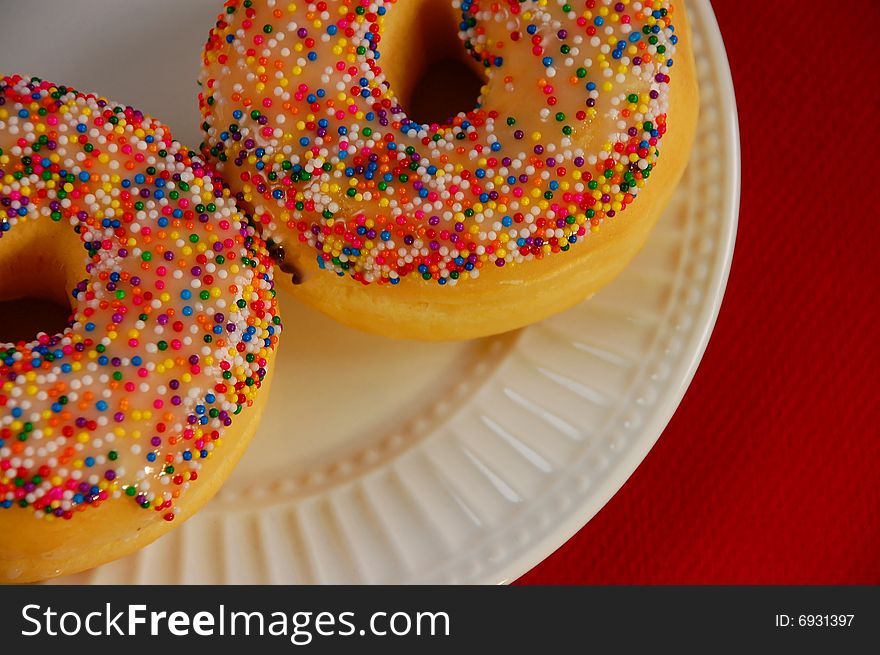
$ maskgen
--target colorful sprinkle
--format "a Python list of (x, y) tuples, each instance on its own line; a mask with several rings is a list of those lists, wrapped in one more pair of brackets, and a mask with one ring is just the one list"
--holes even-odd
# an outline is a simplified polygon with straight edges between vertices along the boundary
[(273, 285), (271, 256), (214, 171), (172, 138), (167, 127), (135, 109), (34, 78), (0, 77), (0, 252), (7, 232), (29, 229), (29, 223), (51, 219), (75, 233), (82, 243), (85, 278), (72, 291), (72, 314), (68, 327), (60, 334), (39, 333), (32, 342), (0, 343), (0, 507), (27, 507), (44, 519), (65, 518), (111, 498), (126, 497), (170, 520), (177, 514), (176, 501), (197, 478), (238, 413), (254, 403), (281, 330)]
[[(306, 245), (314, 249), (320, 267), (365, 283), (395, 284), (408, 275), (449, 285), (478, 276), (484, 265), (506, 266), (566, 251), (625, 210), (635, 199), (656, 165), (666, 124), (670, 70), (676, 41), (670, 2), (617, 0), (453, 0), (465, 53), (481, 64), (487, 77), (478, 106), (441, 124), (421, 125), (408, 117), (382, 71), (383, 26), (395, 0), (337, 0), (277, 2), (228, 1), (206, 44), (200, 94), (206, 157), (211, 159), (278, 249)], [(397, 57), (420, 43), (395, 43)]]

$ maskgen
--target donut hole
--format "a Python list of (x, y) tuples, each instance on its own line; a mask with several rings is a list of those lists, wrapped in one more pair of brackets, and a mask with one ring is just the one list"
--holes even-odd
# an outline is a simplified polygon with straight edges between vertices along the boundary
[(481, 65), (469, 57), (458, 35), (458, 21), (451, 3), (412, 0), (412, 9), (399, 5), (388, 11), (381, 46), (381, 62), (388, 83), (405, 113), (411, 120), (424, 124), (446, 124), (454, 115), (472, 110), (478, 103), (482, 87), (488, 79)]
[(78, 281), (86, 278), (83, 246), (78, 236), (64, 226), (52, 224), (47, 226), (45, 221), (39, 220), (14, 227), (0, 239), (0, 344), (34, 340), (39, 333), (58, 334), (66, 331), (74, 311), (72, 291)]
[(408, 102), (410, 118), (424, 124), (444, 124), (460, 112), (473, 108), (477, 103), (484, 82), (468, 64), (459, 59), (447, 57), (430, 63), (417, 82)]
[(34, 340), (39, 333), (56, 334), (61, 333), (68, 327), (71, 314), (71, 305), (62, 305), (52, 298), (41, 298), (27, 297), (10, 300), (0, 300), (0, 343), (16, 343), (20, 341), (28, 342)]

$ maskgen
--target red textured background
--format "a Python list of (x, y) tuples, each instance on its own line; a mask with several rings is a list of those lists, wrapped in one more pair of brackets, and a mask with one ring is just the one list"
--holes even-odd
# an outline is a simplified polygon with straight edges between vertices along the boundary
[(736, 247), (727, 291), (712, 339), (690, 388), (660, 440), (627, 483), (598, 514), (566, 544), (517, 582), (531, 584), (880, 584), (880, 434), (878, 410), (878, 239), (880, 224), (877, 175), (880, 93), (874, 26), (880, 24), (880, 1), (831, 2), (715, 0), (714, 6), (730, 61), (738, 105), (742, 151), (742, 196)]

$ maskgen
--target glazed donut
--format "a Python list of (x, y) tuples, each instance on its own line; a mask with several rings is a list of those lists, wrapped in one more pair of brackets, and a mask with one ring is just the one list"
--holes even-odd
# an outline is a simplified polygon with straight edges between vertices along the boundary
[(25, 582), (83, 570), (139, 549), (194, 513), (219, 488), (252, 437), (268, 393), (267, 382), (280, 329), (269, 253), (216, 175), (193, 153), (172, 140), (168, 127), (132, 108), (34, 78), (0, 77), (0, 299), (31, 295), (54, 296), (63, 288), (73, 311), (68, 326), (59, 334), (38, 333), (32, 342), (0, 343), (0, 582)]
[[(211, 33), (204, 51), (200, 98), (204, 135), (203, 149), (260, 225), (294, 295), (348, 325), (390, 336), (429, 339), (468, 338), (506, 331), (534, 322), (585, 299), (619, 273), (644, 243), (684, 170), (695, 128), (698, 100), (687, 20), (681, 2), (613, 0), (293, 0), (229, 0)], [(485, 81), (477, 107), (441, 123), (421, 124), (407, 116), (407, 104), (427, 59), (442, 56), (466, 57)], [(451, 52), (442, 53), (442, 34), (459, 31)]]

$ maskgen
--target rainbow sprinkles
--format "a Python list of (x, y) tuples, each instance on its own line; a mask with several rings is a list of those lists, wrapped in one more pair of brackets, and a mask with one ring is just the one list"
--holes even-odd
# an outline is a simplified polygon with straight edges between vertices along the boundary
[(657, 164), (666, 124), (670, 76), (676, 40), (669, 1), (591, 0), (453, 0), (450, 9), (459, 13), (461, 45), (483, 69), (486, 80), (478, 106), (441, 124), (422, 125), (409, 119), (382, 71), (383, 23), (403, 0), (229, 1), (208, 40), (202, 77), (203, 148), (279, 249), (296, 242), (313, 248), (320, 267), (365, 283), (396, 284), (409, 275), (449, 286), (478, 275), (485, 266), (503, 267), (568, 251), (609, 220), (621, 220)]
[(34, 341), (0, 344), (0, 508), (27, 508), (44, 519), (69, 519), (79, 511), (119, 496), (173, 520), (176, 500), (195, 482), (238, 415), (253, 403), (281, 331), (268, 252), (217, 176), (195, 154), (171, 139), (168, 127), (132, 108), (34, 78), (0, 77), (0, 237), (55, 221), (58, 230), (72, 230), (82, 243), (83, 280), (72, 289), (73, 316), (68, 328), (58, 335), (39, 334)]

